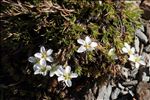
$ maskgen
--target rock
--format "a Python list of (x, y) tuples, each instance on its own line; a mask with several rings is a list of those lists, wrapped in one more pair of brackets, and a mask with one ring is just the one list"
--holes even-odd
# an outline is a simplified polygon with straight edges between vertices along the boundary
[(90, 88), (87, 96), (85, 96), (85, 100), (95, 100), (94, 94), (93, 93), (91, 89)]
[(149, 22), (146, 26), (146, 34), (148, 38), (150, 44), (150, 24)]
[(124, 75), (127, 79), (129, 74), (129, 69), (125, 68), (126, 67), (122, 67), (121, 71), (122, 75)]
[(149, 75), (150, 73), (150, 58), (147, 63), (147, 67), (149, 67)]
[(145, 52), (143, 52), (142, 55), (142, 57), (145, 62), (147, 67), (150, 66), (149, 64), (150, 60), (150, 54), (149, 54)]
[(150, 77), (145, 74), (147, 73), (143, 72), (142, 79), (142, 81), (146, 82), (150, 81)]
[(116, 100), (135, 100), (128, 94), (124, 95), (123, 95), (119, 98)]
[(140, 3), (140, 7), (144, 10), (143, 18), (149, 20), (150, 18), (150, 1), (148, 0), (142, 0), (141, 5)]
[(136, 52), (139, 53), (140, 49), (139, 48), (140, 43), (138, 37), (135, 37), (134, 44)]
[(124, 95), (128, 94), (128, 90), (121, 90), (121, 93)]
[(147, 67), (141, 67), (140, 69), (139, 67), (138, 80), (138, 81), (142, 81), (143, 79), (143, 73), (146, 73), (146, 75), (149, 75), (149, 68)]
[(135, 85), (139, 82), (137, 80), (133, 80), (131, 81), (123, 82), (124, 87), (125, 86)]
[(149, 45), (145, 47), (144, 46), (144, 50), (148, 53), (150, 53), (150, 45)]
[(118, 87), (123, 90), (125, 87), (121, 85), (123, 84), (119, 83), (118, 82)]
[(112, 91), (112, 87), (109, 83), (108, 86), (107, 86), (104, 98), (104, 100), (109, 100), (110, 98), (110, 96)]
[(106, 92), (106, 83), (102, 86), (101, 86), (98, 92), (98, 95), (97, 100), (103, 100), (105, 92)]
[(112, 92), (111, 97), (111, 99), (117, 99), (119, 94), (120, 94), (120, 91), (122, 91), (118, 88), (117, 88)]
[(141, 30), (142, 29), (137, 29), (135, 33), (136, 35), (140, 40), (142, 42), (146, 44), (148, 41), (147, 37), (146, 36)]
[(129, 76), (135, 78), (138, 72), (138, 69), (136, 68), (131, 71), (130, 72)]
[(109, 100), (112, 90), (112, 84), (111, 86), (109, 82), (108, 87), (106, 82), (99, 90), (99, 94), (98, 95), (97, 100)]
[(137, 95), (139, 100), (149, 100), (150, 98), (150, 83), (148, 83), (140, 82), (137, 87), (137, 90), (136, 91), (138, 95)]
[(130, 95), (133, 96), (134, 96), (134, 95), (133, 91), (129, 90)]

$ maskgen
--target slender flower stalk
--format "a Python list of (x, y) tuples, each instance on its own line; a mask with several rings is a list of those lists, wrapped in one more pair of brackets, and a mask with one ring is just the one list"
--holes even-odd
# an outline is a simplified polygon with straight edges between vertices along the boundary
[(96, 42), (92, 42), (90, 37), (88, 35), (87, 37), (86, 35), (85, 40), (81, 39), (78, 39), (77, 42), (82, 45), (78, 48), (77, 52), (80, 53), (87, 51), (91, 51), (95, 49), (95, 46), (96, 48), (98, 44)]

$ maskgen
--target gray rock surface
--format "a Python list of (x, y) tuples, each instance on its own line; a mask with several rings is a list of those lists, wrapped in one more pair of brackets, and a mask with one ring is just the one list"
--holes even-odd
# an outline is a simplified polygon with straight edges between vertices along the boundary
[(129, 76), (135, 78), (138, 72), (138, 69), (136, 68), (132, 70), (131, 69)]
[(121, 90), (118, 88), (117, 88), (112, 92), (111, 96), (111, 100), (112, 98), (113, 100), (118, 98), (119, 93), (120, 95)]
[(96, 100), (109, 100), (110, 98), (110, 97), (112, 90), (112, 85), (109, 83), (105, 83), (104, 85), (100, 87), (98, 96)]
[(134, 85), (138, 84), (138, 81), (137, 80), (133, 80), (131, 81), (123, 82), (123, 85), (126, 86)]
[(150, 53), (150, 43), (148, 46), (144, 47), (144, 50), (148, 53)]
[(141, 30), (142, 29), (137, 29), (135, 33), (136, 35), (140, 40), (142, 42), (146, 44), (148, 42), (148, 38), (147, 37)]
[(142, 79), (143, 82), (147, 82), (150, 81), (150, 77), (145, 74), (147, 73), (143, 72)]
[(137, 95), (139, 100), (150, 100), (150, 83), (148, 83), (140, 82), (137, 87), (137, 90), (136, 91), (138, 95)]
[(146, 34), (148, 38), (150, 44), (150, 20), (149, 22), (146, 26)]
[(136, 52), (139, 53), (140, 50), (139, 45), (140, 47), (140, 42), (138, 37), (135, 37), (134, 44)]

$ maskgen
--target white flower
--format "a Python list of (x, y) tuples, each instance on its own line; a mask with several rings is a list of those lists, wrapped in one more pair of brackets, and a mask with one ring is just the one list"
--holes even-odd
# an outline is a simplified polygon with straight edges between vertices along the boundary
[(80, 53), (87, 51), (91, 51), (95, 49), (95, 48), (98, 44), (96, 42), (92, 42), (90, 38), (91, 37), (86, 36), (85, 39), (86, 40), (80, 39), (77, 40), (77, 42), (82, 45), (78, 48), (77, 52)]
[(137, 54), (133, 55), (130, 55), (129, 60), (135, 63), (135, 67), (138, 68), (139, 68), (140, 64), (142, 65), (146, 65), (144, 61), (141, 56), (140, 56)]
[(99, 4), (102, 5), (102, 1), (99, 1)]
[(64, 81), (67, 86), (69, 87), (73, 86), (72, 85), (71, 79), (73, 78), (77, 78), (78, 76), (78, 74), (76, 73), (72, 73), (71, 71), (71, 67), (70, 66), (66, 66), (65, 69), (61, 66), (59, 66), (59, 68), (57, 72), (59, 73), (57, 73), (58, 77), (58, 81)]
[(28, 61), (34, 64), (33, 68), (39, 65), (40, 59), (32, 56), (28, 58)]
[(53, 57), (52, 59), (51, 55), (53, 51), (54, 50), (50, 49), (46, 51), (44, 46), (43, 45), (40, 49), (40, 53), (35, 53), (34, 56), (40, 59), (42, 59), (46, 60), (50, 62), (53, 62)]
[(35, 57), (32, 56), (28, 58), (28, 61), (34, 64), (39, 62), (39, 59)]
[(122, 49), (123, 53), (127, 53), (129, 55), (133, 55), (135, 52), (135, 48), (133, 47), (131, 48), (129, 44), (125, 43), (124, 42), (124, 47)]
[(41, 59), (38, 65), (37, 63), (36, 66), (33, 66), (34, 72), (35, 70), (34, 74), (36, 75), (37, 74), (43, 74), (41, 75), (46, 76), (47, 72), (51, 69), (51, 66), (47, 65), (45, 60), (43, 59)]
[(49, 76), (52, 77), (55, 75), (59, 76), (59, 71), (58, 70), (59, 66), (57, 66), (53, 65), (50, 70), (50, 72)]
[(118, 59), (118, 58), (115, 53), (115, 48), (111, 48), (108, 53), (108, 57), (109, 56), (113, 59)]

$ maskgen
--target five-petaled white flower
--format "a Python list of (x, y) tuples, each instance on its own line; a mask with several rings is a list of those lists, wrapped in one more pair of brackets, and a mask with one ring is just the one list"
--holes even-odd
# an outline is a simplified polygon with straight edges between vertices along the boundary
[(35, 66), (33, 66), (35, 76), (37, 74), (43, 74), (41, 75), (46, 76), (47, 72), (51, 69), (51, 66), (46, 64), (46, 61), (43, 59), (42, 59), (38, 62), (40, 63)]
[(118, 58), (115, 52), (116, 51), (115, 48), (111, 48), (108, 53), (108, 57), (109, 56), (113, 59), (118, 59)]
[(42, 59), (46, 60), (50, 62), (53, 62), (53, 57), (52, 59), (51, 55), (53, 51), (54, 50), (50, 49), (46, 51), (44, 46), (43, 45), (40, 49), (40, 53), (35, 53), (34, 56), (40, 59)]
[(98, 44), (96, 42), (92, 42), (89, 36), (87, 36), (86, 35), (85, 40), (82, 39), (78, 39), (77, 42), (82, 45), (78, 48), (77, 52), (80, 53), (87, 51), (91, 51), (95, 49), (95, 48)]
[(58, 75), (57, 73), (58, 77), (58, 81), (62, 81), (65, 82), (66, 86), (71, 87), (72, 85), (71, 79), (73, 78), (77, 78), (78, 76), (78, 74), (76, 73), (72, 73), (71, 71), (71, 67), (70, 66), (66, 66), (64, 70), (63, 66), (60, 65), (57, 71), (58, 71)]
[(129, 44), (125, 43), (124, 42), (124, 47), (122, 49), (123, 53), (127, 53), (129, 55), (133, 55), (135, 52), (135, 48), (133, 47), (131, 48)]
[(146, 65), (144, 61), (141, 56), (140, 56), (137, 54), (133, 55), (130, 55), (129, 60), (135, 63), (135, 67), (138, 68), (139, 68), (140, 64), (142, 65)]

